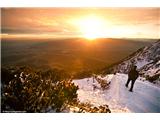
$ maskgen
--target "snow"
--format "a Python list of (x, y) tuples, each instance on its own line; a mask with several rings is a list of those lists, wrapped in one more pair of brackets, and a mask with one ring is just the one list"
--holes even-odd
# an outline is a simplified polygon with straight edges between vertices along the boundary
[[(103, 79), (108, 80), (106, 81), (111, 81), (110, 88), (105, 90), (102, 90), (100, 86), (96, 80), (95, 79), (95, 83), (93, 83), (93, 78), (88, 78), (76, 80), (74, 80), (74, 83), (79, 86), (78, 95), (80, 102), (87, 102), (95, 106), (103, 105), (105, 104), (109, 105), (109, 107), (112, 113), (115, 112), (160, 112), (160, 88), (157, 87), (150, 83), (145, 81), (146, 82), (141, 81), (144, 79), (139, 77), (135, 84), (133, 91), (135, 92), (129, 92), (128, 89), (130, 89), (125, 87), (125, 82), (127, 81), (128, 77), (126, 74), (122, 74), (118, 73), (115, 75), (111, 74), (104, 77)], [(93, 89), (93, 85), (97, 86), (96, 87), (96, 89)]]
[[(159, 70), (160, 72), (160, 59), (159, 61), (160, 57), (160, 41), (158, 41), (154, 43), (149, 46), (147, 46), (144, 48), (135, 52), (136, 53), (132, 55), (125, 59), (119, 64), (114, 67), (114, 72), (116, 72), (127, 73), (129, 69), (132, 64), (136, 64), (137, 67), (140, 73), (143, 73), (143, 77), (147, 77), (147, 76), (151, 77), (155, 75), (160, 73)], [(160, 81), (155, 81), (158, 82)]]
[(151, 63), (145, 60), (142, 61), (137, 61), (136, 65), (138, 69), (139, 69), (148, 64), (149, 63)]
[[(91, 105), (92, 104), (96, 106), (103, 104), (105, 104), (105, 100), (100, 96), (102, 95), (98, 93), (103, 92), (99, 89), (101, 88), (97, 81), (93, 80), (93, 78), (84, 78), (86, 79), (74, 80), (74, 83), (79, 86), (78, 95), (80, 101), (83, 102), (89, 102), (89, 104), (91, 100), (92, 101)], [(95, 91), (93, 86), (95, 85), (97, 89), (96, 88)], [(94, 81), (95, 83), (92, 82)], [(100, 102), (97, 102), (98, 101)]]
[[(154, 76), (159, 69), (160, 68), (156, 68), (154, 69), (150, 69), (147, 71), (146, 71), (145, 75), (147, 75)], [(159, 73), (158, 71), (157, 75)]]

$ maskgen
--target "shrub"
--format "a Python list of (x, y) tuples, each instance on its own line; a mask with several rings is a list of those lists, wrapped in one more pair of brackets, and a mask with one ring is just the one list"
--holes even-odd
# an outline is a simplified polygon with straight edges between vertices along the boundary
[(145, 78), (151, 82), (153, 82), (157, 80), (160, 80), (160, 76), (159, 78), (160, 74), (157, 74), (153, 76), (148, 76)]
[(13, 111), (37, 112), (49, 112), (48, 108), (50, 108), (56, 112), (60, 112), (62, 108), (65, 104), (68, 104), (77, 100), (77, 93), (78, 87), (74, 85), (74, 84), (70, 78), (69, 74), (62, 70), (55, 69), (49, 70), (41, 70), (37, 71), (32, 69), (33, 68), (22, 67), (24, 68), (6, 69), (6, 68), (2, 70), (2, 81), (3, 85), (2, 90), (2, 102), (1, 106), (2, 112)]

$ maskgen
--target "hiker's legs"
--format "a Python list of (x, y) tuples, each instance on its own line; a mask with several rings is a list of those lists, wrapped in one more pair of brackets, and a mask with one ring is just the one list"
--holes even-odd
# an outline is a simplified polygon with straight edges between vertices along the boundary
[(126, 82), (125, 86), (128, 87), (128, 85), (131, 80), (128, 78), (127, 83)]
[(132, 80), (131, 85), (130, 91), (133, 91), (133, 87), (134, 87), (135, 80)]

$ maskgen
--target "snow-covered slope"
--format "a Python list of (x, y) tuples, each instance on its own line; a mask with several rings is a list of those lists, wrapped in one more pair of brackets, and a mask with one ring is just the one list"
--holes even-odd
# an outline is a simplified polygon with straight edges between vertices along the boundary
[[(79, 86), (78, 95), (78, 97), (81, 103), (89, 103), (93, 105), (93, 106), (108, 105), (111, 112), (160, 112), (160, 87), (156, 86), (149, 82), (144, 80), (148, 80), (152, 82), (160, 82), (160, 40), (150, 45), (140, 49), (128, 57), (118, 64), (109, 69), (115, 74), (109, 74), (103, 78), (99, 76), (98, 75), (97, 79), (101, 79), (107, 81), (111, 81), (111, 84), (110, 84), (108, 89), (102, 89), (102, 87), (98, 81), (94, 81), (95, 78), (87, 78), (76, 80), (74, 80), (74, 83)], [(136, 64), (140, 73), (140, 75), (136, 81), (134, 86), (133, 93), (128, 91), (129, 88), (125, 88), (125, 84), (128, 78), (128, 74), (127, 76), (128, 71), (133, 64)]]
[[(107, 89), (103, 90), (98, 83), (99, 82), (92, 82), (94, 81), (93, 78), (89, 78), (74, 80), (74, 83), (79, 86), (78, 95), (80, 102), (85, 103), (89, 103), (95, 106), (104, 105), (106, 104), (109, 105), (109, 110), (110, 108), (111, 112), (160, 112), (160, 88), (155, 86), (152, 84), (146, 81), (145, 82), (138, 80), (143, 78), (139, 77), (135, 84), (134, 91), (133, 93), (128, 91), (129, 88), (126, 88), (125, 85), (125, 81), (126, 83), (128, 77), (127, 74), (122, 74), (118, 73), (115, 75), (111, 74), (106, 76), (104, 79), (107, 81), (111, 81), (110, 87)], [(96, 86), (95, 90), (94, 87), (94, 86)]]
[(129, 56), (125, 59), (119, 64), (114, 66), (113, 69), (114, 72), (127, 73), (130, 67), (133, 63), (136, 64), (138, 69), (142, 75), (143, 76), (147, 78), (152, 78), (154, 82), (154, 80), (160, 80), (159, 75), (160, 77), (160, 40), (154, 43), (149, 46), (143, 47), (145, 48), (140, 49), (131, 55)]
[[(101, 105), (105, 105), (105, 104), (109, 105), (109, 109), (111, 109), (111, 112), (131, 112), (125, 107), (120, 106), (122, 105), (117, 104), (116, 98), (114, 99), (110, 98), (112, 97), (114, 97), (112, 98), (117, 97), (119, 91), (116, 90), (118, 89), (114, 86), (118, 86), (113, 82), (115, 81), (111, 82), (111, 83), (110, 87), (108, 89), (104, 90), (102, 90), (102, 89), (98, 82), (96, 81), (92, 78), (83, 78), (85, 79), (74, 80), (74, 82), (77, 86), (78, 84), (79, 89), (77, 93), (78, 93), (78, 100), (79, 98), (80, 102), (85, 103), (90, 103), (92, 105), (97, 107)], [(114, 76), (114, 75), (110, 74), (112, 75), (108, 75), (104, 78), (107, 81), (112, 81), (112, 80)], [(96, 89), (95, 87), (96, 85)]]

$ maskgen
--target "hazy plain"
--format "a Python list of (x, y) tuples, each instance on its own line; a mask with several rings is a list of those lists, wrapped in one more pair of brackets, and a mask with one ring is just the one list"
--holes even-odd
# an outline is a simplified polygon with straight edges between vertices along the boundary
[(61, 68), (70, 71), (93, 70), (100, 69), (104, 67), (108, 66), (126, 57), (130, 54), (143, 47), (155, 41), (155, 40), (140, 40), (118, 39), (113, 39), (105, 38), (97, 39), (93, 41), (89, 41), (84, 39), (78, 38), (69, 38), (71, 39), (52, 40), (48, 39), (48, 40), (14, 40), (7, 40), (2, 39), (1, 43), (1, 47), (2, 67), (6, 66), (19, 65), (26, 65), (38, 68)]

